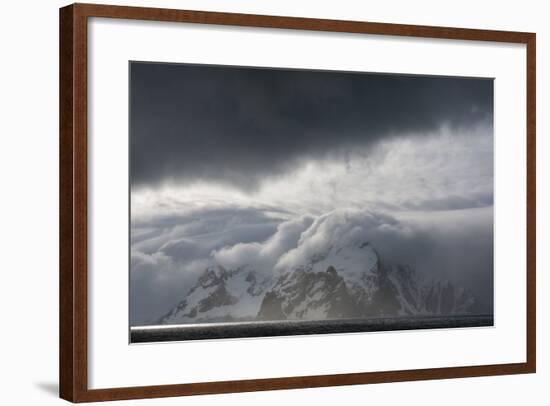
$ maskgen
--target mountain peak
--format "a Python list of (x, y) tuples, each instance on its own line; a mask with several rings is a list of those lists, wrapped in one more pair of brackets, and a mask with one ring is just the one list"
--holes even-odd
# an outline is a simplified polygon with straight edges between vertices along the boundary
[(464, 289), (455, 286), (448, 281), (422, 281), (410, 266), (385, 263), (371, 243), (363, 240), (348, 240), (348, 244), (327, 244), (323, 250), (316, 251), (305, 257), (302, 263), (271, 273), (259, 272), (248, 264), (235, 269), (227, 269), (219, 265), (209, 266), (199, 277), (197, 282), (180, 303), (161, 319), (162, 324), (176, 324), (203, 321), (314, 319), (345, 318), (438, 314), (465, 314), (475, 307), (475, 298)]

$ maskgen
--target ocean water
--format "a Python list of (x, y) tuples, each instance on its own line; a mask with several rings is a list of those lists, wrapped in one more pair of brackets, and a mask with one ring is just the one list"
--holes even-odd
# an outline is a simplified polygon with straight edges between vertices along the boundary
[(341, 333), (428, 329), (470, 327), (482, 327), (493, 326), (493, 315), (460, 315), (458, 316), (414, 316), (379, 318), (359, 319), (317, 320), (308, 321), (298, 320), (241, 322), (206, 323), (175, 325), (143, 326), (130, 327), (130, 343), (137, 343), (176, 341), (229, 338), (279, 336)]

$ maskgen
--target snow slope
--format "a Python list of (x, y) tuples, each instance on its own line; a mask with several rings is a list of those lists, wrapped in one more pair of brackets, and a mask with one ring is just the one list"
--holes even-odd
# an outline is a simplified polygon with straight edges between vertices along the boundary
[[(445, 315), (473, 313), (476, 309), (476, 300), (469, 292), (446, 281), (422, 281), (411, 267), (406, 265), (386, 263), (372, 244), (352, 236), (348, 238), (325, 239), (322, 244), (309, 245), (316, 247), (316, 251), (306, 250), (307, 255), (298, 255), (291, 250), (282, 256), (295, 256), (292, 261), (279, 261), (278, 268), (269, 271), (259, 270), (248, 264), (232, 269), (227, 269), (218, 264), (208, 267), (179, 303), (158, 321), (162, 324), (177, 324), (210, 321), (282, 320), (297, 319), (309, 320), (347, 318), (382, 317), (404, 315)], [(309, 228), (301, 237), (294, 251), (307, 246), (316, 235)], [(303, 258), (297, 264), (296, 258)], [(293, 264), (286, 267), (279, 264)]]

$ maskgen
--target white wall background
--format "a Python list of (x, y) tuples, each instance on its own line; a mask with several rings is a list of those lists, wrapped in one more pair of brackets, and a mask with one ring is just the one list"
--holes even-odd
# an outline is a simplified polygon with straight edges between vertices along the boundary
[[(2, 192), (0, 200), (0, 252), (2, 276), (0, 298), (2, 329), (0, 333), (0, 400), (7, 405), (29, 404), (34, 405), (62, 404), (57, 398), (58, 282), (57, 210), (58, 172), (58, 8), (67, 3), (55, 0), (33, 0), (18, 2), (3, 2), (0, 17), (0, 184)], [(544, 162), (544, 155), (550, 155), (550, 151), (544, 139), (546, 102), (550, 95), (549, 81), (543, 76), (550, 53), (550, 12), (543, 1), (448, 1), (408, 0), (368, 1), (243, 0), (115, 1), (111, 4), (120, 4), (325, 18), (528, 31), (537, 32), (538, 54), (538, 213), (538, 373), (534, 375), (494, 377), (268, 392), (138, 401), (142, 404), (241, 405), (310, 404), (389, 404), (456, 405), (489, 403), (503, 405), (546, 405), (550, 400), (550, 354), (545, 345), (549, 324), (544, 318), (550, 306), (543, 293), (550, 291), (549, 280), (543, 273), (549, 259), (543, 234), (550, 228), (550, 217), (544, 215), (543, 207), (548, 203), (550, 196), (543, 183), (546, 175), (550, 176), (550, 161)], [(123, 406), (133, 402), (117, 402)]]

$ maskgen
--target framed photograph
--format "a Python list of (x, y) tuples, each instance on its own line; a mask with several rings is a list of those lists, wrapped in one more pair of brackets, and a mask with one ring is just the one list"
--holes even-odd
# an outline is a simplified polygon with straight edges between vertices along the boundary
[(527, 33), (83, 4), (74, 4), (60, 9), (60, 397), (75, 402), (143, 398), (524, 373), (535, 373), (535, 34)]

